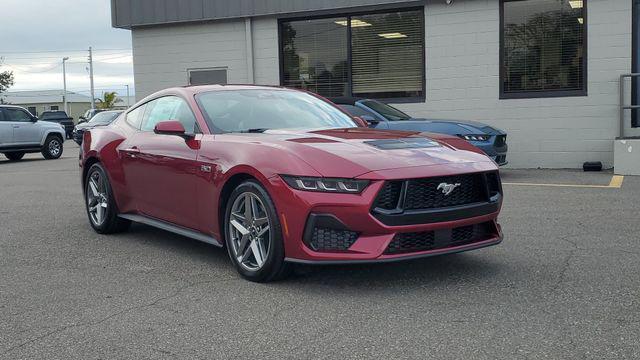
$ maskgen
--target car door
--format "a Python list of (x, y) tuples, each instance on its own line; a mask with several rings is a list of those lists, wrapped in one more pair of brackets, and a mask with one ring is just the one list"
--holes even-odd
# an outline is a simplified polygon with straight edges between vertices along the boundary
[(153, 130), (156, 124), (162, 121), (173, 120), (181, 121), (187, 132), (198, 132), (195, 117), (186, 101), (176, 96), (166, 96), (147, 102), (140, 131), (128, 138), (120, 146), (127, 154), (125, 169), (128, 183), (134, 195), (137, 209), (142, 214), (188, 228), (197, 228), (197, 204), (196, 189), (198, 169), (197, 159), (200, 134), (194, 139), (186, 139), (180, 136), (155, 134)]
[(41, 128), (27, 111), (19, 108), (5, 108), (4, 110), (5, 114), (12, 126), (13, 130), (13, 141), (14, 145), (27, 146), (34, 145), (39, 146), (42, 139)]
[(13, 144), (13, 127), (11, 123), (8, 120), (7, 121), (2, 108), (0, 108), (0, 147), (9, 146)]

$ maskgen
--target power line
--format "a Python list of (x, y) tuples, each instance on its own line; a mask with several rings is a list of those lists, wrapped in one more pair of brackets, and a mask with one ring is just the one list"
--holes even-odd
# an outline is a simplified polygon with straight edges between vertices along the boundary
[[(13, 51), (15, 52), (7, 51), (3, 51), (0, 53), (5, 54), (33, 54), (52, 53), (75, 52), (86, 52), (86, 49), (69, 49), (65, 50), (53, 50), (31, 51)], [(93, 51), (121, 51), (119, 50), (128, 51), (132, 51), (132, 49), (130, 48), (113, 48), (111, 49), (96, 49)]]

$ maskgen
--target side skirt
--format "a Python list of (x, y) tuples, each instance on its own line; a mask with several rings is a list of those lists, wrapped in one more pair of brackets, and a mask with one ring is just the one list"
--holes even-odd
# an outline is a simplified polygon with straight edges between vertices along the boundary
[(122, 218), (154, 227), (177, 234), (183, 236), (219, 247), (223, 246), (218, 240), (211, 236), (192, 230), (166, 222), (140, 215), (130, 214), (121, 214), (117, 216)]

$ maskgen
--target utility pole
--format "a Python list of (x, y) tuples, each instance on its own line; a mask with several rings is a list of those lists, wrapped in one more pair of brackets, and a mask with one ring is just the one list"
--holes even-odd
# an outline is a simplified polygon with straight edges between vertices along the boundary
[(63, 75), (63, 105), (64, 111), (68, 114), (69, 112), (67, 98), (66, 74), (66, 66), (65, 62), (70, 59), (68, 58), (70, 57), (65, 57), (62, 59)]
[(126, 95), (127, 97), (126, 102), (127, 110), (130, 106), (129, 95), (129, 86), (128, 84), (124, 86), (126, 86)]
[(93, 68), (92, 47), (89, 47), (89, 63), (90, 81), (91, 101), (91, 109), (95, 109), (95, 98), (94, 85)]

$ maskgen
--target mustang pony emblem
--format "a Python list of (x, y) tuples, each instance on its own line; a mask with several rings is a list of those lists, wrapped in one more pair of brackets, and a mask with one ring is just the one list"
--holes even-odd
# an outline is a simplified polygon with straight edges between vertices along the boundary
[(444, 195), (447, 196), (452, 193), (455, 189), (456, 188), (462, 184), (459, 183), (451, 184), (443, 182), (438, 185), (437, 190), (441, 190)]

